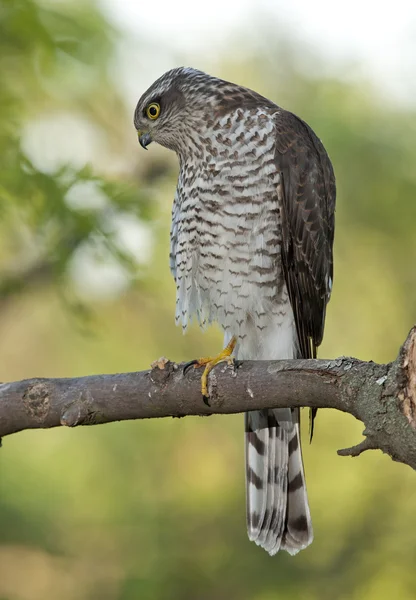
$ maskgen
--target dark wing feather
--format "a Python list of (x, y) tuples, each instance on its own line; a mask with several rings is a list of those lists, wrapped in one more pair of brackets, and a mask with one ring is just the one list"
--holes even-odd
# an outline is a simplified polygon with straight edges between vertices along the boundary
[(315, 358), (317, 348), (322, 341), (323, 336), (326, 307), (330, 297), (333, 277), (333, 252), (335, 199), (336, 195), (334, 172), (329, 158), (321, 142), (307, 124), (291, 113), (281, 110), (276, 118), (276, 160), (281, 176), (280, 196), (282, 215), (282, 247), (281, 251), (284, 274), (293, 311), (298, 335), (301, 358)]

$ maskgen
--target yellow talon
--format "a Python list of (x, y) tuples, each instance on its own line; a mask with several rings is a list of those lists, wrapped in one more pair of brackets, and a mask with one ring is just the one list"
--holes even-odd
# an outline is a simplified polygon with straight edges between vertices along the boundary
[(214, 366), (222, 362), (227, 362), (227, 364), (233, 364), (234, 359), (231, 356), (236, 344), (236, 338), (232, 337), (230, 341), (224, 349), (215, 357), (208, 357), (197, 359), (184, 366), (184, 371), (188, 368), (186, 367), (193, 365), (195, 369), (204, 366), (205, 368), (201, 378), (201, 390), (204, 400), (208, 400), (208, 376)]

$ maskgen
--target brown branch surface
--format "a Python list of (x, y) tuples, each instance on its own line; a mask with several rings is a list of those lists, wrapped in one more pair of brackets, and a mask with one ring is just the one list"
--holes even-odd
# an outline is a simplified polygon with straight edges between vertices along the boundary
[(98, 424), (131, 419), (236, 413), (256, 409), (300, 406), (337, 409), (351, 414), (363, 422), (365, 439), (356, 446), (338, 452), (343, 455), (356, 456), (367, 449), (380, 449), (392, 458), (416, 469), (416, 327), (414, 327), (400, 350), (397, 360), (385, 365), (343, 357), (333, 360), (244, 361), (234, 367), (218, 365), (210, 376), (210, 407), (203, 403), (200, 391), (200, 371), (191, 370), (184, 376), (182, 366), (163, 358), (153, 364), (151, 370), (141, 372), (94, 376), (66, 379), (34, 379), (0, 384), (0, 437), (27, 429)]

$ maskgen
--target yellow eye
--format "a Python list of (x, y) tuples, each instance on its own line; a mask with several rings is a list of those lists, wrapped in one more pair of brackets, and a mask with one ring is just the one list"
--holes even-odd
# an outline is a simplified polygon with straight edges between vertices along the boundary
[(146, 110), (146, 114), (148, 118), (154, 120), (158, 118), (161, 109), (159, 104), (155, 102), (148, 105)]

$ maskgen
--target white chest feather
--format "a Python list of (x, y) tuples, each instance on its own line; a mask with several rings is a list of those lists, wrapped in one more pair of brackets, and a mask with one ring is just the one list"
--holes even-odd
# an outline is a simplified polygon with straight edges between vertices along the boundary
[(194, 313), (203, 327), (214, 321), (222, 327), (228, 337), (235, 335), (238, 339), (238, 354), (240, 358), (279, 358), (294, 356), (294, 332), (293, 317), (282, 272), (280, 255), (281, 219), (278, 189), (280, 182), (274, 159), (274, 127), (272, 119), (263, 110), (245, 112), (238, 110), (231, 116), (224, 117), (215, 124), (209, 136), (202, 141), (203, 157), (182, 163), (173, 210), (171, 238), (171, 265), (177, 285), (176, 321), (185, 328)]

